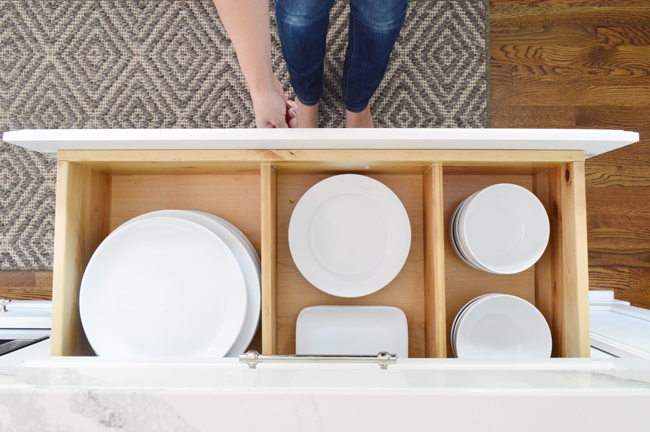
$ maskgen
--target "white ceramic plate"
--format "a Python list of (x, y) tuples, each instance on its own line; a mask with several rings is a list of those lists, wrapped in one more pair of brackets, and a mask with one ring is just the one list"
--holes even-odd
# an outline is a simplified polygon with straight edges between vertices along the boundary
[(525, 188), (511, 184), (496, 184), (480, 191), (468, 201), (458, 215), (458, 241), (461, 249), (468, 259), (495, 273), (502, 274), (511, 274), (523, 271), (532, 266), (541, 256), (546, 248), (550, 232), (550, 226), (547, 213), (538, 198)]
[(456, 348), (456, 343), (457, 325), (462, 319), (463, 314), (468, 307), (476, 301), (487, 296), (497, 295), (499, 294), (486, 294), (477, 297), (471, 300), (463, 306), (456, 316), (453, 322), (450, 334), (452, 350), (455, 357), (457, 357)]
[(472, 259), (468, 252), (463, 249), (463, 244), (459, 240), (460, 235), (461, 235), (458, 224), (460, 215), (468, 203), (476, 196), (477, 192), (469, 197), (460, 204), (454, 223), (454, 237), (455, 245), (460, 257), (469, 265), (479, 270), (486, 271), (484, 272), (494, 273), (494, 272)]
[(455, 210), (452, 216), (450, 223), (450, 241), (454, 250), (459, 258), (467, 264), (477, 269), (485, 271), (490, 271), (486, 269), (469, 260), (464, 254), (462, 250), (461, 246), (458, 241), (458, 229), (457, 224), (458, 220), (458, 216), (460, 212), (465, 205), (475, 194), (463, 200)]
[(241, 353), (245, 352), (256, 332), (259, 322), (261, 307), (260, 274), (260, 259), (253, 246), (245, 235), (232, 224), (224, 219), (206, 212), (178, 210), (162, 210), (143, 214), (126, 222), (113, 231), (112, 235), (123, 227), (127, 226), (136, 221), (158, 217), (174, 217), (198, 223), (209, 229), (223, 240), (233, 253), (241, 268), (246, 282), (247, 301), (246, 317), (239, 336), (226, 356), (231, 357), (236, 357)]
[(541, 313), (533, 305), (522, 299), (511, 295), (499, 294), (482, 297), (475, 301), (465, 309), (456, 327), (456, 351), (458, 358), (549, 358), (551, 354), (552, 342), (549, 326)]
[(245, 319), (247, 300), (245, 280), (236, 258), (226, 244), (211, 231), (197, 223), (177, 218), (157, 217), (137, 221), (121, 228), (105, 239), (92, 256), (82, 279), (79, 303), (82, 325), (90, 343), (97, 355), (116, 357), (223, 357), (231, 348), (238, 337)]
[(289, 226), (289, 242), (291, 254), (298, 269), (311, 284), (329, 294), (341, 297), (357, 297), (374, 293), (392, 281), (402, 268), (408, 256), (411, 242), (411, 230), (408, 215), (399, 198), (386, 186), (374, 179), (360, 175), (346, 174), (331, 177), (316, 184), (304, 194), (294, 209)]
[(326, 355), (375, 355), (384, 350), (401, 358), (408, 358), (408, 329), (406, 316), (402, 310), (394, 307), (374, 306), (316, 306), (303, 309), (299, 314), (296, 325), (296, 354)]

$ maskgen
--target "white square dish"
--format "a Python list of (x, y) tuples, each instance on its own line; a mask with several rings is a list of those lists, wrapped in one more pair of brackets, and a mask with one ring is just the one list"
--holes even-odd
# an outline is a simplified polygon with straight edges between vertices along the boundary
[(384, 350), (401, 358), (408, 358), (408, 327), (405, 313), (400, 308), (381, 306), (314, 306), (303, 309), (298, 316), (296, 327), (296, 354), (329, 355), (375, 355)]

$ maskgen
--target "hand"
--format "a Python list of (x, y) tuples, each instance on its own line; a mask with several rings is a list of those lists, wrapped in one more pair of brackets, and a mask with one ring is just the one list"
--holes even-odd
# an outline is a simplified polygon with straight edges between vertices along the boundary
[(296, 105), (292, 102), (287, 100), (281, 85), (275, 76), (274, 79), (274, 87), (257, 91), (251, 91), (255, 114), (257, 128), (296, 128), (298, 124)]

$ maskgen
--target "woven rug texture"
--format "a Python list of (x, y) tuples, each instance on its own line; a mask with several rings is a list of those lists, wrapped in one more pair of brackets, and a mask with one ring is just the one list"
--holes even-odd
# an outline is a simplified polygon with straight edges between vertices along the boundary
[[(0, 1), (0, 130), (82, 128), (254, 128), (252, 103), (233, 48), (211, 0), (165, 1), (30, 1)], [(377, 127), (489, 127), (488, 60), (488, 6), (485, 0), (412, 1), (384, 79), (370, 103)], [(0, 142), (1, 233), (0, 270), (51, 270), (53, 258), (56, 159)], [(341, 77), (347, 39), (349, 3), (339, 0), (331, 12), (323, 94), (321, 102), (321, 127), (343, 127), (344, 107), (341, 98)], [(293, 96), (272, 15), (273, 66), (289, 97)]]

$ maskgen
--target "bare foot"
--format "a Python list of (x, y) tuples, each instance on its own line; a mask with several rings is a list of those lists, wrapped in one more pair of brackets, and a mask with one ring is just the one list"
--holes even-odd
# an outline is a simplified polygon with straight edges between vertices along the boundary
[(374, 128), (374, 124), (372, 118), (369, 106), (362, 111), (358, 113), (354, 113), (350, 111), (346, 110), (346, 128)]
[(299, 117), (298, 128), (318, 128), (319, 120), (318, 116), (319, 112), (319, 102), (311, 106), (306, 106), (301, 103), (297, 97), (293, 101), (297, 108), (297, 112), (299, 113)]

